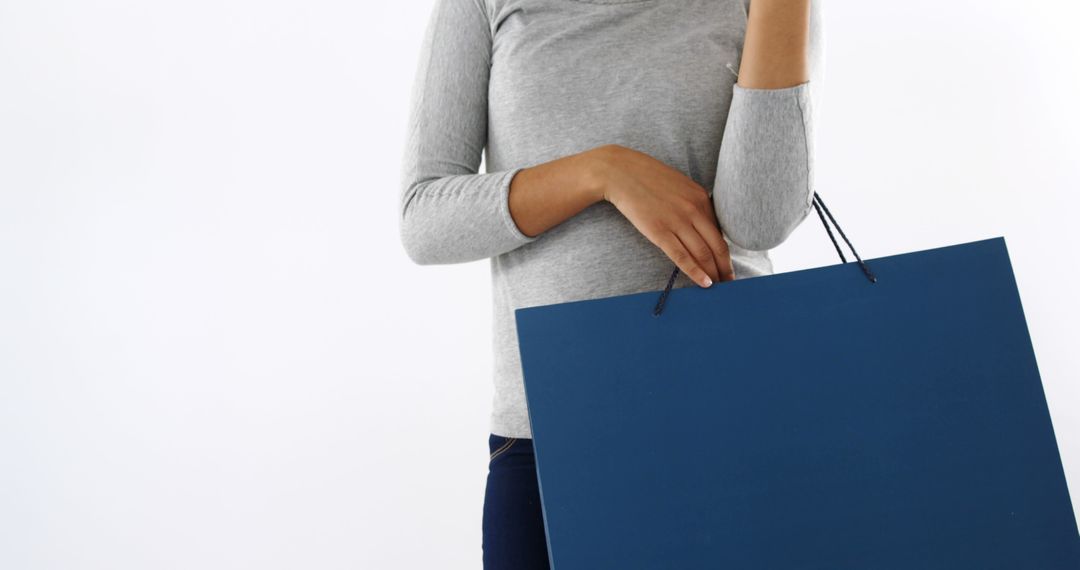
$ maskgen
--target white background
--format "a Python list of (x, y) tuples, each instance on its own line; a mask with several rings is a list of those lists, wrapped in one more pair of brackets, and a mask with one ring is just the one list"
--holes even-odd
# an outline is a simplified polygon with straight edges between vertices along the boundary
[[(419, 267), (406, 258), (397, 235), (398, 177), (408, 99), (421, 37), (433, 1), (384, 3), (329, 1), (60, 2), (3, 0), (0, 4), (0, 567), (12, 569), (281, 568), (478, 568), (491, 375), (488, 263)], [(866, 258), (1006, 235), (1074, 501), (1080, 505), (1080, 371), (1075, 222), (1080, 201), (1080, 37), (1074, 33), (1080, 12), (1071, 1), (831, 1), (826, 5), (827, 79), (817, 146), (817, 187)], [(778, 272), (836, 263), (834, 250), (813, 216), (773, 253)]]

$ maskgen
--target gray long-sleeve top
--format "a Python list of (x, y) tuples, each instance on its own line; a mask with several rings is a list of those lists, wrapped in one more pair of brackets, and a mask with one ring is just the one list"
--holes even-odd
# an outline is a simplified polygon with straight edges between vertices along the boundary
[[(408, 256), (418, 264), (453, 264), (489, 258), (493, 291), (494, 391), (490, 421), (491, 433), (508, 437), (531, 438), (513, 310), (517, 308), (663, 289), (675, 264), (608, 202), (598, 202), (538, 236), (527, 236), (515, 225), (508, 206), (509, 185), (518, 170), (612, 142), (644, 152), (682, 171), (709, 191), (739, 279), (773, 273), (768, 251), (783, 242), (812, 209), (815, 102), (823, 89), (824, 53), (821, 0), (811, 0), (809, 54), (810, 81), (781, 89), (748, 89), (735, 84), (751, 0), (437, 0), (427, 24), (413, 86), (401, 174), (400, 237)], [(673, 287), (697, 286), (681, 272)], [(478, 172), (486, 148), (486, 172)]]

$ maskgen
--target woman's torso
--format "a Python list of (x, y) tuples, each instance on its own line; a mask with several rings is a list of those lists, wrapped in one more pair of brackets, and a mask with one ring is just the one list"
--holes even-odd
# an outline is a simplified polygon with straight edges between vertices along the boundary
[[(487, 0), (493, 36), (488, 105), (487, 168), (489, 172), (537, 164), (606, 144), (619, 144), (644, 152), (683, 172), (711, 192), (747, 23), (747, 0)], [(600, 201), (544, 233), (539, 239), (491, 259), (493, 293), (496, 389), (492, 431), (501, 435), (529, 437), (513, 312), (515, 308), (663, 289), (675, 265), (610, 203)], [(773, 272), (767, 252), (749, 252), (730, 244), (737, 277), (742, 278)], [(681, 272), (673, 287), (696, 286)]]

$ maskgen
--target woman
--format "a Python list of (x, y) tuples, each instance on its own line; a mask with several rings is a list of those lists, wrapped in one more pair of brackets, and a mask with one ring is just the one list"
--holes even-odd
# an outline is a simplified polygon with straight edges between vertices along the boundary
[[(419, 264), (451, 264), (490, 258), (494, 309), (495, 388), (489, 438), (490, 461), (483, 510), (484, 568), (548, 568), (548, 560), (513, 313), (516, 308), (663, 289), (674, 264), (681, 271), (673, 287), (701, 286), (773, 272), (768, 250), (782, 243), (813, 207), (813, 102), (820, 89), (823, 55), (820, 0), (695, 0), (694, 0), (437, 0), (425, 32), (413, 88), (402, 174), (400, 235), (409, 257)], [(486, 148), (486, 171), (478, 172)]]

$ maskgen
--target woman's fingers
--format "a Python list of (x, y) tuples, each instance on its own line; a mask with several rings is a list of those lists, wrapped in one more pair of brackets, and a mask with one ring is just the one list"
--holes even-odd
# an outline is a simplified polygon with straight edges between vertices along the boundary
[(713, 248), (703, 237), (692, 222), (680, 228), (676, 234), (685, 248), (694, 258), (699, 266), (706, 272), (714, 283), (723, 280)]
[(695, 228), (700, 234), (704, 241), (708, 244), (719, 271), (719, 281), (729, 281), (735, 279), (733, 264), (730, 255), (730, 251), (720, 229), (710, 220), (703, 220), (695, 219), (693, 223)]
[(694, 256), (690, 253), (676, 234), (667, 229), (656, 243), (675, 264), (685, 274), (702, 287), (709, 287), (712, 283), (711, 279)]

